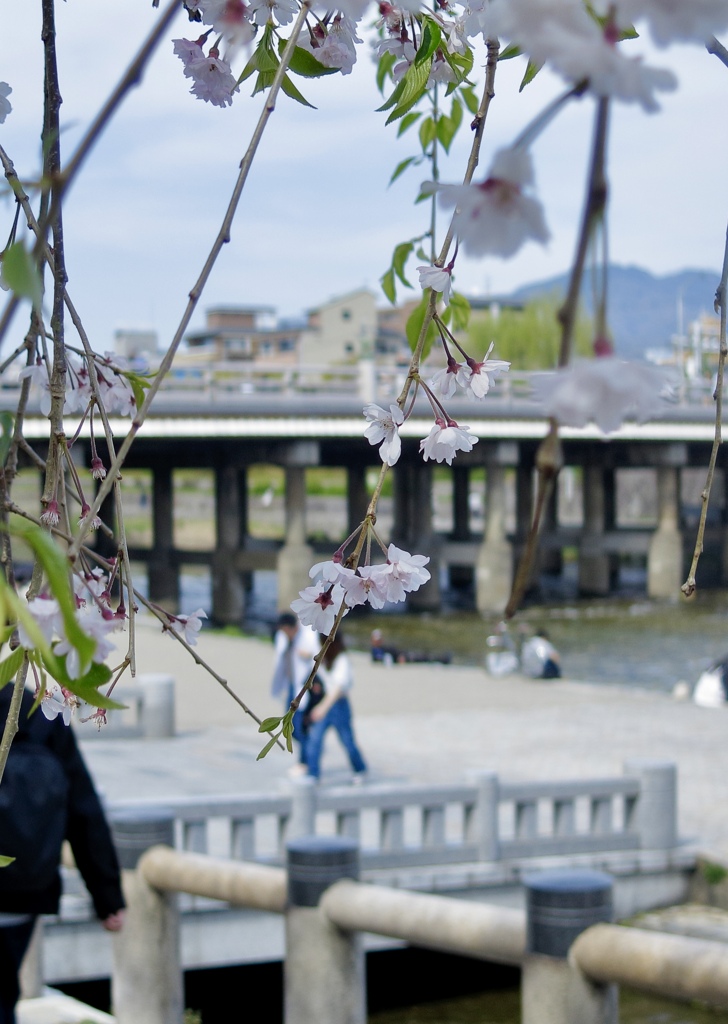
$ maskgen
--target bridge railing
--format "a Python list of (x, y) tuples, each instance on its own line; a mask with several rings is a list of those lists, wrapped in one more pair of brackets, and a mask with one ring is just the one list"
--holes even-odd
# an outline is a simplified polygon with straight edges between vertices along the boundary
[(179, 850), (276, 865), (284, 862), (286, 841), (297, 835), (337, 835), (355, 839), (361, 848), (362, 866), (366, 869), (415, 867), (426, 865), (500, 861), (552, 855), (636, 849), (669, 849), (677, 843), (675, 765), (661, 762), (629, 762), (622, 778), (504, 783), (494, 773), (482, 772), (463, 785), (377, 785), (320, 789), (307, 778), (293, 785), (291, 795), (179, 797), (161, 801), (118, 801), (108, 807), (111, 816), (126, 815), (134, 809), (165, 810), (176, 818), (175, 845)]

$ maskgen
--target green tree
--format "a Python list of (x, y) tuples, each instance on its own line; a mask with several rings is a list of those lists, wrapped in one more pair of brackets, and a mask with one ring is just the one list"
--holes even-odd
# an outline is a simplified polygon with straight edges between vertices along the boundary
[[(554, 294), (526, 302), (522, 308), (492, 308), (472, 311), (469, 328), (467, 349), (477, 358), (485, 354), (491, 342), (495, 342), (494, 357), (510, 361), (514, 370), (550, 369), (556, 366), (560, 340), (560, 326), (557, 316), (560, 300), (558, 295)], [(590, 355), (593, 335), (592, 320), (582, 312), (578, 317), (575, 335), (575, 350), (578, 355)]]

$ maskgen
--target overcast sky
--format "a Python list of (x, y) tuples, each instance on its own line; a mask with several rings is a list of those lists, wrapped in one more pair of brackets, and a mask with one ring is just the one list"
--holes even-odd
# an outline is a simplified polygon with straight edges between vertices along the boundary
[[(70, 292), (98, 351), (108, 348), (118, 327), (154, 327), (164, 344), (171, 337), (223, 213), (263, 97), (250, 98), (248, 81), (229, 109), (215, 108), (192, 97), (170, 41), (159, 49), (140, 88), (129, 97), (74, 186), (64, 215)], [(426, 207), (412, 205), (426, 168), (411, 170), (387, 189), (393, 166), (416, 151), (415, 141), (385, 126), (368, 46), (363, 44), (354, 74), (298, 83), (317, 110), (309, 110), (282, 96), (265, 136), (227, 246), (203, 296), (192, 326), (201, 326), (205, 308), (217, 304), (268, 304), (293, 317), (333, 296), (365, 285), (375, 290), (397, 242), (423, 232)], [(662, 274), (686, 268), (720, 269), (728, 214), (728, 149), (725, 138), (728, 69), (697, 45), (649, 53), (651, 63), (673, 68), (681, 81), (678, 92), (662, 95), (662, 112), (651, 115), (623, 104), (615, 105), (610, 142), (610, 258)], [(457, 259), (456, 288), (471, 294), (499, 293), (565, 271), (571, 258), (582, 199), (593, 102), (588, 98), (569, 107), (534, 146), (538, 190), (553, 237), (546, 249), (531, 243), (512, 261)], [(156, 17), (149, 0), (68, 0), (57, 5), (64, 153), (67, 158), (97, 107), (118, 78)], [(26, 181), (37, 175), (41, 100), (40, 0), (4, 5), (0, 78), (12, 86), (13, 111), (0, 130), (0, 139)], [(518, 59), (501, 64), (480, 163), (484, 174), (493, 150), (510, 141), (563, 84), (544, 74), (519, 96), (517, 89), (524, 65)], [(443, 181), (462, 178), (469, 138), (465, 131), (442, 169)], [(0, 205), (2, 246), (13, 214), (8, 200)], [(169, 37), (197, 34), (181, 13)], [(13, 341), (22, 336), (24, 316), (16, 318)]]

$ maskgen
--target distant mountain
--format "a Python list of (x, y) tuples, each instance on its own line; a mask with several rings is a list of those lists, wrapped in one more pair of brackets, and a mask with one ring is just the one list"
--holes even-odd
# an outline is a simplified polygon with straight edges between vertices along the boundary
[[(687, 270), (660, 277), (638, 267), (612, 264), (609, 268), (609, 322), (613, 335), (617, 353), (626, 358), (641, 358), (646, 348), (669, 347), (671, 338), (678, 330), (678, 307), (682, 301), (682, 319), (685, 331), (688, 324), (702, 313), (712, 313), (714, 296), (720, 277), (718, 272), (702, 270)], [(551, 294), (564, 295), (568, 276), (564, 274), (551, 279), (523, 286), (507, 297), (517, 302)], [(582, 289), (582, 300), (587, 311), (592, 312), (591, 284), (587, 273)]]

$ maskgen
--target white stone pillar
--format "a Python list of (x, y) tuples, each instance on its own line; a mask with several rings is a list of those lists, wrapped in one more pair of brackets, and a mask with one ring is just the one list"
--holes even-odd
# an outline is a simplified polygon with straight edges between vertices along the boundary
[(311, 583), (308, 573), (315, 560), (313, 549), (306, 543), (306, 494), (305, 467), (318, 464), (318, 445), (301, 443), (292, 446), (285, 458), (285, 542), (278, 554), (277, 566), (278, 582), (278, 604), (281, 609), (289, 607), (291, 602), (297, 598), (300, 591)]
[(683, 571), (683, 548), (682, 535), (679, 528), (679, 479), (677, 466), (658, 466), (657, 471), (658, 497), (658, 526), (650, 541), (648, 556), (648, 596), (652, 598), (678, 600)]
[(487, 467), (486, 490), (485, 529), (484, 541), (479, 551), (475, 571), (476, 593), (476, 607), (481, 614), (502, 613), (510, 595), (513, 579), (513, 548), (506, 535), (506, 486), (505, 467), (491, 464)]
[(580, 594), (591, 596), (603, 596), (608, 594), (610, 589), (610, 567), (609, 558), (604, 549), (605, 505), (605, 494), (603, 469), (600, 463), (585, 465), (583, 471), (583, 527), (579, 550), (578, 581)]

